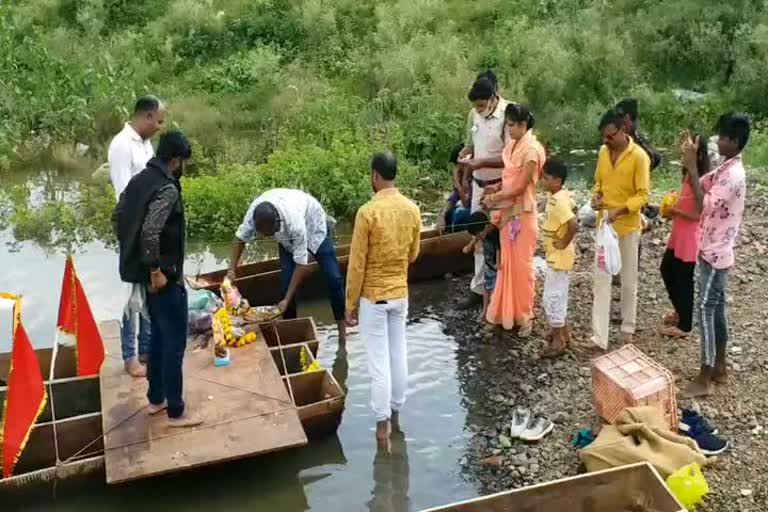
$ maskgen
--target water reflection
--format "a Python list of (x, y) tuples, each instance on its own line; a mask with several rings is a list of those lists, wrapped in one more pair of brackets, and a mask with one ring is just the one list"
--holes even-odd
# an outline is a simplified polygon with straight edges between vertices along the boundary
[(410, 480), (410, 471), (408, 457), (406, 437), (401, 430), (390, 435), (389, 446), (379, 446), (373, 463), (373, 472), (374, 486), (371, 499), (366, 505), (371, 512), (399, 512), (411, 510), (411, 504), (409, 496)]
[(339, 341), (332, 367), (332, 374), (338, 383), (345, 395), (347, 394), (347, 386), (346, 384), (349, 372), (348, 352), (347, 351), (346, 342)]
[[(393, 435), (388, 451), (377, 450), (374, 433), (375, 419), (369, 405), (370, 389), (364, 344), (353, 329), (346, 343), (339, 343), (330, 308), (325, 300), (302, 303), (302, 313), (315, 317), (321, 341), (318, 359), (323, 367), (330, 369), (346, 393), (346, 409), (337, 434), (311, 443), (306, 447), (158, 478), (115, 486), (105, 486), (103, 473), (79, 489), (60, 482), (56, 500), (41, 492), (37, 497), (38, 507), (27, 496), (23, 501), (10, 502), (1, 497), (3, 511), (26, 510), (77, 512), (85, 509), (124, 512), (131, 510), (165, 510), (219, 512), (232, 510), (321, 511), (372, 510), (404, 512), (423, 509), (475, 496), (475, 486), (464, 479), (458, 462), (463, 456), (466, 445), (465, 414), (456, 373), (456, 342), (443, 334), (443, 325), (431, 312), (430, 304), (442, 298), (444, 283), (438, 281), (411, 288), (411, 311), (407, 329), (409, 348), (409, 394), (401, 419), (406, 435)], [(42, 309), (54, 311), (58, 300), (58, 291), (40, 297)], [(109, 300), (108, 289), (97, 288), (94, 300)], [(31, 319), (41, 313), (28, 308), (26, 315)]]

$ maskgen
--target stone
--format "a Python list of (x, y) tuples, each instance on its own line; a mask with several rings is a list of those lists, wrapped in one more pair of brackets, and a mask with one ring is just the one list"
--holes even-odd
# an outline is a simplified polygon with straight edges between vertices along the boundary
[(501, 467), (504, 462), (504, 458), (499, 455), (493, 455), (482, 459), (479, 461), (481, 465), (492, 467)]
[(568, 421), (569, 417), (568, 413), (567, 413), (563, 411), (557, 411), (551, 418), (554, 423), (559, 424), (566, 423), (564, 422)]
[(529, 461), (528, 457), (524, 454), (520, 454), (513, 456), (510, 460), (514, 466), (524, 466), (528, 465)]
[(504, 435), (500, 435), (498, 439), (499, 439), (499, 444), (504, 448), (511, 448), (512, 446), (511, 440), (506, 436)]
[(752, 494), (752, 490), (750, 489), (742, 489), (740, 493), (741, 493), (742, 496), (747, 497), (751, 496)]

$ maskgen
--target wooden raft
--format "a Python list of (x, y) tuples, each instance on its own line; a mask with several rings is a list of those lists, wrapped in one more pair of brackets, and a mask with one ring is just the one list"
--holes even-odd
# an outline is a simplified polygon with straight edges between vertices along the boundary
[(167, 417), (164, 412), (153, 417), (147, 414), (147, 379), (135, 379), (125, 374), (121, 364), (116, 364), (115, 353), (111, 353), (100, 374), (100, 386), (106, 467), (106, 480), (110, 484), (179, 471), (308, 444), (307, 438), (270, 352), (262, 338), (249, 345), (230, 350), (232, 361), (228, 367), (214, 367), (211, 348), (186, 351), (184, 363), (184, 398), (187, 407), (204, 416), (205, 422), (197, 428), (171, 428), (166, 425)]

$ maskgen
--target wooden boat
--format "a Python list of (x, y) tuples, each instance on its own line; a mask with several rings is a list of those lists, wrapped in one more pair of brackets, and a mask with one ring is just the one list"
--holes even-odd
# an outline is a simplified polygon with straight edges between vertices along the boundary
[[(410, 267), (408, 280), (412, 282), (440, 277), (446, 274), (470, 271), (473, 267), (473, 254), (465, 254), (461, 251), (471, 239), (471, 235), (466, 232), (442, 234), (437, 230), (429, 230), (421, 233), (420, 253), (417, 259)], [(277, 258), (244, 265), (238, 268), (238, 274), (235, 284), (243, 295), (254, 306), (275, 304), (282, 299), (280, 283), (280, 263)], [(217, 293), (226, 274), (226, 268), (215, 271), (187, 277), (187, 284), (194, 289), (207, 289)], [(316, 262), (310, 264), (309, 273), (299, 295), (303, 297), (317, 296), (323, 293), (327, 286)], [(350, 245), (341, 245), (336, 247), (337, 255), (342, 273), (346, 275)]]
[[(90, 475), (104, 474), (105, 466), (100, 377), (76, 377), (74, 349), (60, 345), (55, 355), (52, 348), (35, 350), (42, 374), (51, 376), (45, 383), (49, 398), (45, 409), (35, 424), (12, 477), (0, 480), (0, 499), (49, 489), (53, 482), (71, 479), (80, 480)], [(316, 357), (320, 343), (315, 325), (311, 317), (275, 322), (276, 337), (269, 340), (267, 344), (298, 414), (299, 419), (308, 439), (317, 440), (334, 434), (339, 426), (344, 409), (345, 396), (342, 387), (327, 369), (302, 373), (300, 362), (301, 350), (305, 350), (306, 364), (310, 364)], [(100, 327), (109, 354), (119, 354), (119, 327), (116, 322), (105, 322)], [(10, 365), (10, 353), (0, 354), (0, 379), (6, 380)], [(122, 363), (112, 356), (108, 356), (105, 366)], [(4, 401), (7, 387), (0, 387), (0, 404)], [(0, 407), (0, 420), (3, 412)]]
[[(49, 397), (46, 406), (32, 430), (25, 449), (21, 455), (12, 477), (5, 479), (0, 478), (0, 497), (13, 496), (14, 492), (23, 489), (28, 493), (57, 479), (75, 478), (103, 470), (104, 465), (101, 410), (98, 377), (76, 377), (74, 348), (60, 347), (55, 356), (52, 348), (39, 349), (35, 350), (42, 374), (50, 378), (44, 382)], [(10, 365), (10, 353), (2, 353), (0, 357), (0, 379), (6, 380)], [(7, 387), (0, 387), (0, 403), (4, 401)]]
[(566, 478), (451, 504), (446, 506), (430, 509), (422, 512), (504, 512), (508, 511), (533, 512), (560, 512), (566, 510), (577, 512), (613, 512), (635, 510), (642, 510), (664, 512), (686, 512), (684, 508), (671, 493), (658, 473), (650, 464), (644, 462)]

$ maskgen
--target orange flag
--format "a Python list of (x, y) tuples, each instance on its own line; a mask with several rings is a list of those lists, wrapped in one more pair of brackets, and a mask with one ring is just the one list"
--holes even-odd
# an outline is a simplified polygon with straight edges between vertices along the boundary
[(4, 479), (10, 477), (26, 444), (34, 424), (46, 405), (47, 397), (38, 361), (20, 319), (20, 298), (12, 297), (17, 301), (14, 307), (13, 334), (13, 342), (10, 372), (8, 378), (7, 392), (4, 404), (3, 422), (0, 426), (0, 449), (2, 449), (2, 471)]
[(80, 281), (76, 273), (71, 257), (67, 257), (64, 274), (57, 326), (61, 335), (74, 337), (76, 351), (78, 376), (84, 376), (97, 375), (104, 360), (105, 355), (103, 342)]

